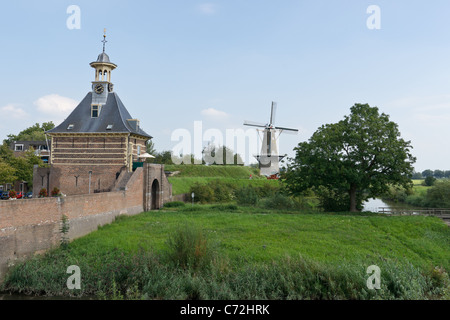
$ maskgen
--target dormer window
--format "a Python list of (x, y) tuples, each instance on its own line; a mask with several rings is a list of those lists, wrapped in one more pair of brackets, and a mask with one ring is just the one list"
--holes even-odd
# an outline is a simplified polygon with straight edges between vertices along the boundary
[(98, 118), (100, 109), (99, 106), (100, 105), (92, 105), (91, 110), (91, 118)]
[(112, 124), (111, 124), (107, 126), (106, 130), (112, 130), (113, 126)]
[(75, 127), (74, 126), (73, 124), (69, 124), (69, 127), (68, 125), (67, 130), (71, 130)]
[(127, 121), (128, 123), (134, 131), (139, 131), (139, 120), (137, 119), (128, 119)]

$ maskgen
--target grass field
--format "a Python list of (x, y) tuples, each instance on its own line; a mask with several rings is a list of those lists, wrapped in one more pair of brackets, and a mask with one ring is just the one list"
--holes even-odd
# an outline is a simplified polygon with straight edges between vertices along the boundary
[[(71, 243), (68, 250), (57, 249), (17, 267), (11, 272), (3, 290), (32, 293), (58, 295), (74, 294), (65, 288), (67, 265), (79, 265), (83, 274), (83, 287), (77, 294), (124, 298), (173, 299), (397, 299), (449, 298), (449, 282), (447, 272), (450, 268), (450, 230), (440, 219), (420, 216), (390, 217), (373, 214), (305, 214), (221, 205), (211, 206), (196, 206), (145, 213), (132, 217), (120, 217), (116, 222)], [(187, 230), (198, 230), (199, 242), (195, 242), (192, 257), (205, 262), (201, 268), (182, 268), (169, 239)], [(366, 288), (366, 268), (375, 264), (382, 269), (382, 290), (371, 291)]]
[(219, 243), (220, 250), (232, 260), (245, 256), (252, 262), (267, 262), (284, 257), (301, 255), (322, 262), (338, 262), (344, 259), (366, 261), (371, 264), (377, 263), (380, 257), (392, 259), (404, 258), (421, 267), (437, 265), (450, 269), (450, 229), (438, 219), (426, 217), (389, 217), (378, 215), (371, 216), (319, 214), (288, 214), (242, 208), (225, 212), (205, 206), (196, 206), (193, 211), (189, 206), (178, 211), (170, 210), (154, 213), (144, 213), (136, 217), (122, 217), (117, 223), (103, 227), (97, 232), (78, 240), (72, 245), (76, 248), (88, 248), (91, 243), (102, 251), (109, 251), (115, 248), (131, 253), (142, 247), (146, 250), (163, 251), (167, 235), (179, 226), (190, 225), (197, 226), (207, 232), (211, 241)]

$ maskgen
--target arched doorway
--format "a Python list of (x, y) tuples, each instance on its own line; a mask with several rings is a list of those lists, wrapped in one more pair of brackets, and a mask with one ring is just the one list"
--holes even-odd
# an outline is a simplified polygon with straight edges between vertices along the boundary
[(160, 208), (160, 200), (159, 198), (160, 194), (160, 190), (159, 183), (157, 179), (155, 179), (152, 184), (151, 191), (151, 210), (155, 210)]

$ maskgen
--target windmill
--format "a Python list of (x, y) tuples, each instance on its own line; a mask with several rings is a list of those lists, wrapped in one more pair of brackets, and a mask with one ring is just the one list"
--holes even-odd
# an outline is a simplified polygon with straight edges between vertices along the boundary
[[(245, 121), (243, 125), (262, 128), (265, 129), (257, 129), (258, 131), (263, 133), (262, 144), (260, 155), (255, 156), (259, 163), (260, 170), (260, 174), (270, 178), (279, 178), (279, 163), (286, 155), (279, 156), (278, 152), (277, 141), (281, 133), (284, 132), (296, 134), (299, 130), (290, 128), (280, 127), (274, 125), (277, 106), (276, 102), (272, 102), (270, 122), (267, 124), (258, 123), (250, 121)], [(278, 136), (275, 135), (279, 132)]]

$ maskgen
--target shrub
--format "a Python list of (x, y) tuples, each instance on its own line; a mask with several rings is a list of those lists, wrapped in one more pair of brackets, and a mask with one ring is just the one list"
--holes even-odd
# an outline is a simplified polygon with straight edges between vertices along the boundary
[(233, 185), (231, 183), (219, 180), (214, 180), (216, 181), (209, 182), (206, 186), (210, 186), (213, 191), (214, 197), (214, 201), (217, 202), (228, 202), (234, 199)]
[(250, 186), (246, 187), (244, 187), (240, 188), (235, 191), (235, 196), (236, 200), (239, 205), (252, 205), (250, 206), (256, 205), (259, 199), (259, 197), (257, 191), (254, 187)]
[(221, 204), (217, 205), (211, 206), (211, 209), (213, 209), (221, 211), (235, 211), (239, 209), (240, 208), (236, 205), (232, 204)]
[(423, 184), (425, 186), (433, 186), (435, 184), (436, 180), (437, 179), (432, 176), (427, 176), (424, 181)]
[(265, 186), (259, 186), (254, 188), (259, 198), (269, 197), (277, 193), (281, 192), (281, 187), (278, 185), (268, 184), (263, 185)]
[(55, 186), (51, 192), (51, 195), (54, 197), (60, 195), (60, 190), (56, 187)]
[(426, 196), (426, 202), (428, 206), (438, 208), (450, 208), (450, 180), (445, 180), (436, 182), (436, 184), (427, 191)]
[(209, 182), (205, 184), (197, 183), (192, 186), (189, 193), (194, 193), (195, 195), (194, 201), (202, 203), (227, 202), (234, 200), (234, 186), (229, 182), (219, 180), (215, 180)]
[(60, 241), (61, 245), (61, 248), (66, 249), (67, 249), (69, 242), (68, 234), (70, 227), (69, 221), (67, 216), (63, 214), (61, 218), (61, 226), (60, 231), (61, 237)]
[(39, 198), (46, 197), (48, 196), (47, 190), (46, 188), (42, 188), (39, 193)]
[(10, 190), (9, 193), (9, 197), (14, 199), (15, 197), (16, 199), (17, 195), (15, 191), (14, 190)]
[(194, 201), (195, 202), (206, 203), (210, 203), (214, 201), (214, 193), (213, 189), (209, 187), (210, 186), (204, 184), (196, 183), (191, 187), (190, 192), (195, 194)]
[(280, 193), (276, 193), (276, 194), (268, 198), (263, 199), (262, 203), (261, 201), (263, 207), (269, 209), (280, 209), (278, 210), (287, 209), (291, 209), (295, 208), (295, 204), (293, 200), (288, 196), (284, 195)]
[(181, 201), (172, 201), (174, 202), (169, 202), (164, 204), (164, 207), (169, 208), (173, 208), (184, 207), (185, 205), (185, 203)]
[[(348, 192), (343, 192), (336, 190), (332, 190), (325, 187), (320, 187), (314, 190), (319, 200), (321, 206), (325, 211), (332, 212), (344, 212), (349, 211), (350, 207), (350, 197)], [(363, 209), (363, 200), (362, 193), (357, 193), (356, 200), (356, 207), (359, 211)]]
[(411, 195), (406, 198), (405, 203), (407, 203), (409, 205), (417, 207), (425, 207), (426, 205), (426, 199), (421, 195), (420, 195), (414, 194), (416, 195)]
[(389, 192), (390, 194), (389, 198), (393, 201), (396, 202), (405, 202), (408, 196), (408, 192), (403, 188), (391, 188)]

